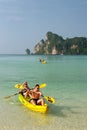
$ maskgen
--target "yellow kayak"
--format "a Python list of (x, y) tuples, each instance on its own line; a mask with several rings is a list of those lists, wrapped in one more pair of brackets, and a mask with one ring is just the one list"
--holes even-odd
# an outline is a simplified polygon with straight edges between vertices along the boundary
[(47, 63), (46, 60), (42, 59), (39, 58), (39, 60), (42, 64), (46, 64)]
[(36, 111), (34, 112), (46, 113), (48, 109), (48, 105), (46, 104), (43, 105), (45, 106), (38, 105), (34, 105), (32, 104), (28, 101), (20, 94), (19, 95), (19, 101), (25, 106), (31, 110)]
[(42, 64), (46, 64), (47, 63), (44, 59), (42, 62)]

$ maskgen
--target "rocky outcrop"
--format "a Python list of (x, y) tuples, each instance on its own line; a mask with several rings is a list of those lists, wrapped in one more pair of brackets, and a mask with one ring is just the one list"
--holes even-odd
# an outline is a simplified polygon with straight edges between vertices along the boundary
[(47, 32), (45, 39), (45, 40), (42, 39), (34, 48), (34, 53), (37, 54), (51, 54), (53, 55), (60, 54), (64, 55), (62, 54), (87, 54), (87, 38), (83, 37), (77, 37), (69, 39), (70, 38), (64, 39), (60, 36), (51, 32)]
[(34, 48), (35, 55), (36, 54), (53, 54), (53, 55), (55, 54), (59, 54), (57, 46), (58, 42), (60, 45), (63, 40), (62, 37), (61, 37), (57, 35), (52, 33), (53, 32), (48, 32), (46, 35), (46, 39), (44, 40), (42, 39)]
[(52, 48), (52, 54), (54, 55), (58, 54), (58, 51), (55, 46)]

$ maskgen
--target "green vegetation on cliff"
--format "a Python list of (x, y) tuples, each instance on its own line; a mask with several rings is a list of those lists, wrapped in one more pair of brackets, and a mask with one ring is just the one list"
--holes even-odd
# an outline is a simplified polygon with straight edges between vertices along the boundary
[(87, 54), (87, 38), (85, 37), (78, 37), (63, 39), (63, 37), (58, 35), (51, 32), (47, 32), (46, 36), (46, 40), (43, 40), (43, 39), (35, 46), (34, 51), (35, 49), (35, 54), (74, 54), (72, 55), (77, 54)]

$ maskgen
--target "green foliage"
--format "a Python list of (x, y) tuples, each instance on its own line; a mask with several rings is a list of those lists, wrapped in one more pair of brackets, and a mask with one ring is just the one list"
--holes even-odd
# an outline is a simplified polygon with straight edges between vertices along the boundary
[(25, 51), (26, 51), (27, 55), (30, 55), (30, 49), (27, 48)]
[[(52, 49), (55, 47), (59, 55), (60, 54), (63, 52), (65, 54), (70, 54), (74, 55), (81, 54), (87, 54), (87, 38), (83, 37), (77, 37), (64, 39), (60, 36), (51, 32), (47, 32), (46, 36), (46, 40), (44, 41), (43, 39), (39, 44), (38, 42), (39, 47), (39, 51), (36, 52), (36, 54), (46, 54), (46, 48), (49, 54), (52, 54)], [(42, 46), (41, 44), (42, 41)]]

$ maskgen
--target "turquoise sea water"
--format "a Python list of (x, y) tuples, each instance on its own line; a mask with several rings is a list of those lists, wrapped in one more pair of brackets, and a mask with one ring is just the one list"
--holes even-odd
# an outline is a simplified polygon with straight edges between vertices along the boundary
[[(33, 55), (29, 56), (23, 55), (0, 55), (0, 130), (87, 130), (87, 56), (63, 56), (65, 55), (57, 56), (39, 56)], [(45, 88), (41, 89), (44, 95), (54, 97), (56, 101), (55, 104), (50, 104), (52, 103), (47, 102), (49, 107), (47, 114), (43, 114), (34, 112), (30, 110), (29, 110), (20, 103), (17, 95), (8, 99), (5, 99), (4, 97), (15, 93), (19, 91), (18, 90), (14, 88), (14, 85), (18, 83), (23, 83), (24, 81), (28, 82), (29, 86), (33, 87), (37, 83), (41, 84), (42, 83), (46, 83), (47, 85)], [(47, 64), (41, 64), (38, 59), (40, 58), (44, 58), (47, 62)]]

